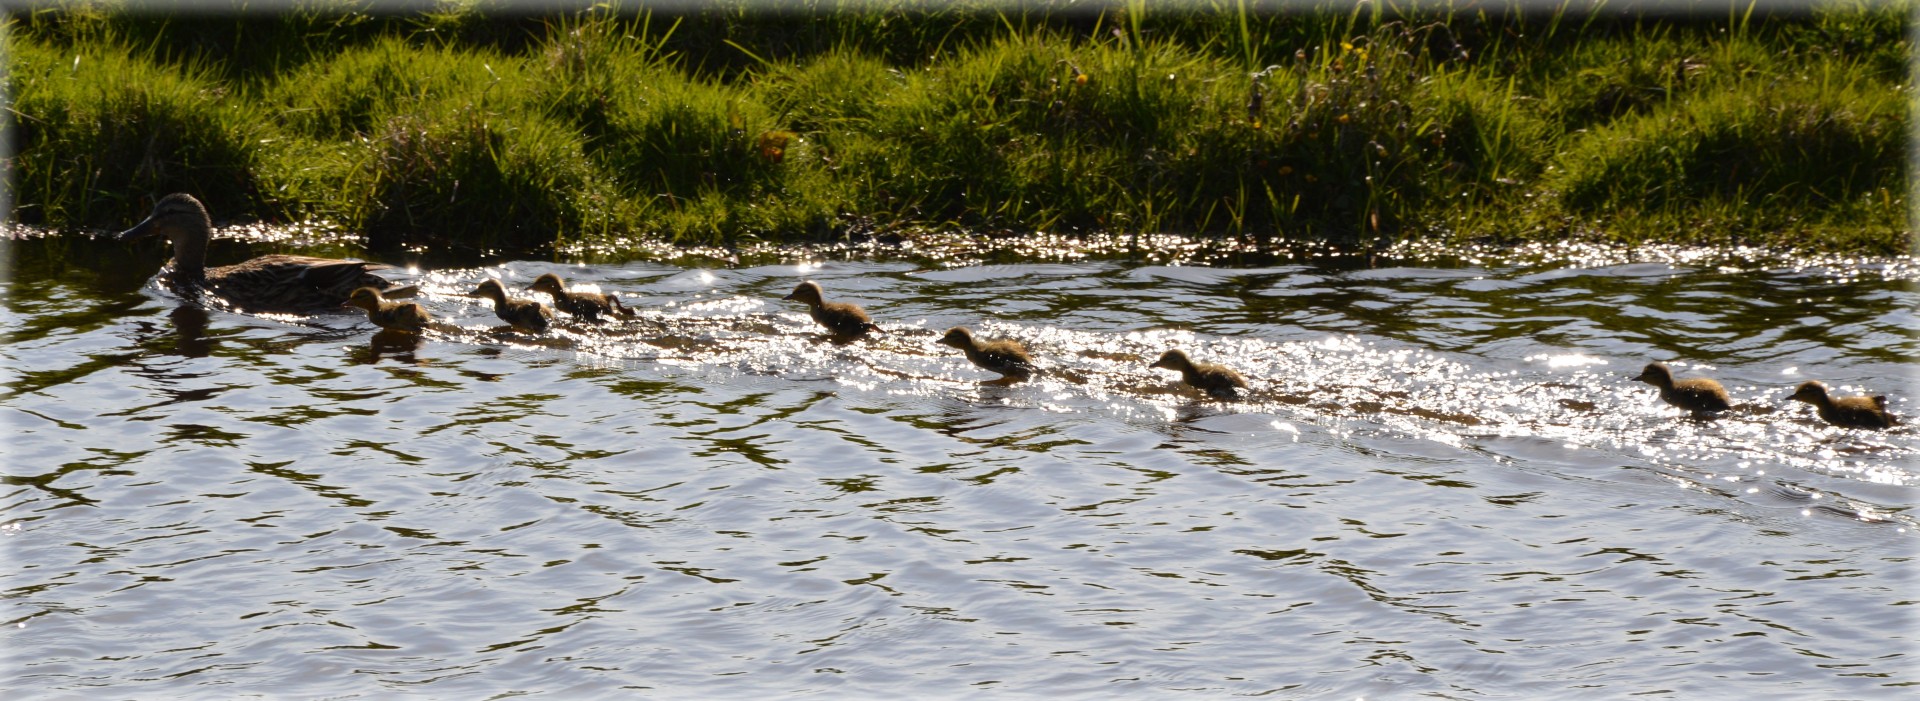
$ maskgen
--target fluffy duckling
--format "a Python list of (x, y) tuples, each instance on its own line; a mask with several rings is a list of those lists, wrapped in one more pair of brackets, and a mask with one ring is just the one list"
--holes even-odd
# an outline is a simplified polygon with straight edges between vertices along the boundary
[(568, 291), (560, 277), (553, 273), (544, 273), (527, 289), (531, 292), (544, 292), (551, 295), (555, 307), (573, 316), (597, 323), (601, 316), (616, 314), (627, 317), (635, 316), (635, 312), (623, 305), (615, 295), (597, 293)]
[(1675, 380), (1668, 366), (1660, 361), (1647, 364), (1640, 374), (1632, 379), (1656, 386), (1663, 401), (1672, 406), (1697, 413), (1726, 411), (1731, 405), (1728, 394), (1718, 382), (1707, 378), (1694, 378)]
[(805, 302), (810, 306), (810, 316), (837, 336), (850, 338), (863, 336), (869, 331), (880, 331), (864, 310), (854, 304), (842, 302), (824, 302), (822, 288), (814, 281), (805, 281), (781, 299)]
[(339, 309), (356, 288), (373, 287), (391, 297), (411, 296), (416, 290), (410, 286), (399, 286), (369, 271), (389, 267), (361, 261), (278, 254), (261, 256), (234, 265), (206, 268), (205, 258), (213, 226), (202, 203), (186, 193), (175, 193), (159, 199), (149, 217), (115, 237), (122, 242), (162, 234), (173, 242), (174, 253), (170, 271), (163, 271), (163, 283), (183, 295), (206, 291), (237, 307), (251, 311), (305, 313)]
[(499, 281), (490, 279), (483, 282), (473, 291), (465, 295), (469, 297), (493, 299), (496, 316), (516, 329), (529, 333), (544, 333), (552, 323), (551, 311), (544, 305), (534, 300), (509, 297), (505, 289)]
[(973, 364), (984, 369), (998, 373), (1007, 378), (1028, 379), (1034, 370), (1031, 359), (1023, 345), (1013, 339), (1004, 339), (980, 341), (975, 338), (970, 330), (964, 327), (954, 327), (946, 332), (936, 343), (960, 349)]
[(1821, 419), (1832, 425), (1845, 427), (1879, 429), (1890, 428), (1898, 422), (1886, 409), (1886, 399), (1884, 395), (1869, 396), (1831, 397), (1826, 386), (1818, 381), (1807, 381), (1800, 384), (1793, 395), (1786, 399), (1806, 402), (1815, 406)]
[(385, 330), (406, 333), (418, 333), (430, 320), (430, 316), (422, 306), (413, 302), (397, 302), (385, 300), (377, 289), (370, 287), (362, 287), (354, 290), (347, 300), (341, 306), (357, 307), (367, 311), (368, 319)]
[(1237, 390), (1249, 387), (1246, 380), (1237, 372), (1222, 365), (1206, 363), (1195, 363), (1181, 350), (1176, 349), (1167, 351), (1149, 367), (1175, 370), (1180, 372), (1185, 383), (1217, 397), (1231, 398), (1237, 395)]

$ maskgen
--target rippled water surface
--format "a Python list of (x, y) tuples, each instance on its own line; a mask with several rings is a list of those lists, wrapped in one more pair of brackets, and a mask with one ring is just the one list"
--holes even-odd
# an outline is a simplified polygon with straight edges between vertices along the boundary
[[(947, 267), (895, 257), (753, 266), (507, 262), (406, 272), (441, 323), (418, 343), (375, 337), (363, 317), (260, 317), (198, 307), (152, 285), (160, 249), (54, 236), (13, 242), (5, 308), (5, 640), (8, 696), (67, 698), (629, 696), (736, 698), (965, 696), (1385, 698), (1896, 698), (1915, 686), (1916, 433), (1910, 425), (1884, 432), (1832, 429), (1784, 398), (1801, 379), (1888, 396), (1896, 414), (1913, 414), (1915, 267), (1911, 260), (1771, 263), (1316, 258), (1249, 268), (1151, 265), (1122, 259)], [(547, 271), (627, 299), (641, 317), (598, 326), (571, 323), (541, 338), (508, 332), (465, 290), (490, 277), (520, 288)], [(1741, 406), (1715, 420), (1693, 420), (1629, 378), (1650, 358), (1722, 380)], [(1026, 342), (1043, 368), (1034, 381), (1003, 386), (933, 339), (957, 323)], [(849, 345), (828, 344), (785, 293), (805, 278), (869, 309), (887, 332)], [(1147, 363), (1172, 346), (1242, 370), (1254, 389), (1235, 403), (1195, 395)]]

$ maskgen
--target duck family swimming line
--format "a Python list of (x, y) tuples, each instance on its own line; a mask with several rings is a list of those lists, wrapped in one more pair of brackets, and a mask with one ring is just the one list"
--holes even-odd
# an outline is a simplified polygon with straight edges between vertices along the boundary
[[(115, 237), (124, 242), (162, 234), (174, 243), (172, 265), (161, 273), (162, 282), (181, 295), (209, 294), (242, 311), (312, 313), (348, 307), (363, 309), (371, 322), (387, 331), (418, 334), (433, 318), (421, 304), (389, 299), (415, 296), (417, 287), (396, 284), (372, 272), (391, 267), (364, 261), (277, 254), (260, 256), (234, 265), (207, 268), (204, 261), (213, 226), (204, 206), (190, 194), (175, 193), (159, 199), (148, 218)], [(1812, 404), (1819, 419), (1839, 428), (1889, 429), (1900, 422), (1888, 410), (1885, 395), (1833, 397), (1823, 383), (1807, 380), (1785, 399)], [(1026, 347), (1014, 339), (978, 339), (968, 327), (955, 326), (934, 343), (960, 349), (973, 365), (999, 374), (1007, 381), (1029, 379), (1037, 369)], [(1700, 416), (1726, 411), (1733, 407), (1729, 393), (1711, 378), (1675, 379), (1670, 366), (1656, 360), (1631, 379), (1657, 387), (1661, 401)], [(858, 304), (825, 301), (822, 286), (808, 279), (780, 299), (807, 303), (810, 317), (839, 340), (857, 339), (882, 330)], [(1179, 371), (1183, 383), (1219, 399), (1234, 399), (1250, 386), (1240, 373), (1221, 364), (1194, 362), (1182, 349), (1169, 349), (1147, 367)], [(569, 290), (557, 273), (539, 275), (527, 290), (549, 294), (558, 308), (576, 318), (595, 323), (608, 316), (634, 317), (638, 313), (613, 295)], [(501, 282), (489, 279), (464, 296), (492, 300), (496, 316), (521, 332), (545, 334), (554, 325), (552, 309), (536, 300), (511, 297)]]

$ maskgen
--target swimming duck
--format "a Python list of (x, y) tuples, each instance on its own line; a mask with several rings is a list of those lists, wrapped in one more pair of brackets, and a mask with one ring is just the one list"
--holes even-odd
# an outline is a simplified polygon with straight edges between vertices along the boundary
[(361, 308), (367, 312), (368, 319), (385, 330), (407, 333), (417, 333), (429, 322), (430, 316), (422, 306), (413, 302), (395, 302), (385, 300), (377, 289), (370, 287), (362, 287), (354, 290), (346, 302), (341, 305)]
[(1826, 385), (1816, 381), (1805, 381), (1798, 386), (1795, 393), (1787, 398), (1812, 404), (1817, 408), (1819, 416), (1829, 424), (1846, 427), (1880, 429), (1893, 427), (1898, 421), (1886, 409), (1885, 395), (1830, 398)]
[(1237, 395), (1237, 389), (1247, 388), (1248, 384), (1239, 373), (1222, 365), (1206, 363), (1195, 363), (1181, 350), (1176, 349), (1167, 351), (1149, 367), (1175, 370), (1181, 372), (1185, 383), (1217, 397), (1231, 398)]
[(1719, 382), (1706, 378), (1694, 378), (1675, 380), (1668, 365), (1660, 362), (1653, 362), (1645, 366), (1640, 374), (1632, 379), (1654, 385), (1659, 389), (1659, 397), (1669, 405), (1696, 413), (1725, 411), (1732, 406), (1728, 395)]
[(628, 317), (635, 316), (635, 312), (624, 306), (614, 295), (588, 292), (576, 292), (567, 290), (561, 278), (555, 273), (544, 273), (527, 289), (531, 292), (544, 292), (551, 295), (555, 307), (571, 315), (596, 323), (602, 315), (617, 314)]
[(970, 361), (977, 366), (1010, 378), (1028, 379), (1034, 370), (1031, 359), (1023, 345), (1016, 340), (1006, 339), (980, 341), (975, 338), (970, 330), (964, 327), (951, 328), (936, 343), (953, 347), (962, 350)]
[(822, 288), (814, 281), (804, 281), (782, 300), (802, 301), (810, 306), (810, 316), (837, 336), (852, 338), (862, 336), (868, 332), (881, 330), (859, 306), (849, 303), (824, 301)]
[(534, 300), (509, 297), (505, 289), (499, 281), (490, 279), (483, 282), (473, 291), (465, 295), (469, 297), (493, 299), (495, 312), (498, 318), (509, 323), (516, 329), (529, 333), (543, 333), (548, 329), (552, 321), (551, 312), (546, 306)]
[(175, 246), (170, 271), (163, 271), (163, 282), (183, 296), (204, 290), (239, 308), (254, 311), (304, 313), (338, 309), (358, 287), (373, 287), (391, 297), (410, 297), (417, 291), (411, 286), (400, 287), (369, 271), (390, 267), (361, 261), (278, 254), (261, 256), (233, 265), (207, 268), (204, 261), (213, 226), (203, 205), (191, 195), (176, 192), (159, 200), (148, 218), (115, 237), (123, 241), (164, 234)]

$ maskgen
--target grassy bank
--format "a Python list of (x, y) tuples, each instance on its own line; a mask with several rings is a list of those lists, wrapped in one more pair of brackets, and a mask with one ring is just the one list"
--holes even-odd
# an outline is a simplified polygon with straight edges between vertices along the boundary
[(1574, 14), (1521, 6), (1267, 10), (1228, 0), (1170, 11), (1127, 2), (1101, 6), (827, 4), (775, 14), (750, 3), (665, 10), (602, 8), (519, 14), (477, 3), (449, 3), (430, 13), (380, 14), (337, 1), (277, 13), (165, 14), (80, 2), (10, 16), (5, 46), (14, 156), (5, 165), (17, 219), (53, 226), (119, 227), (138, 219), (158, 193), (196, 192), (224, 219), (324, 219), (371, 234), (376, 246), (462, 244), (523, 249), (564, 242), (611, 248), (645, 237), (709, 244), (757, 240), (809, 240), (913, 230), (1181, 232), (1252, 238), (1369, 242), (1410, 238), (1529, 240), (1565, 238), (1763, 244), (1886, 253), (1908, 248), (1908, 5), (1842, 3), (1784, 15), (1735, 4), (1723, 15)]

